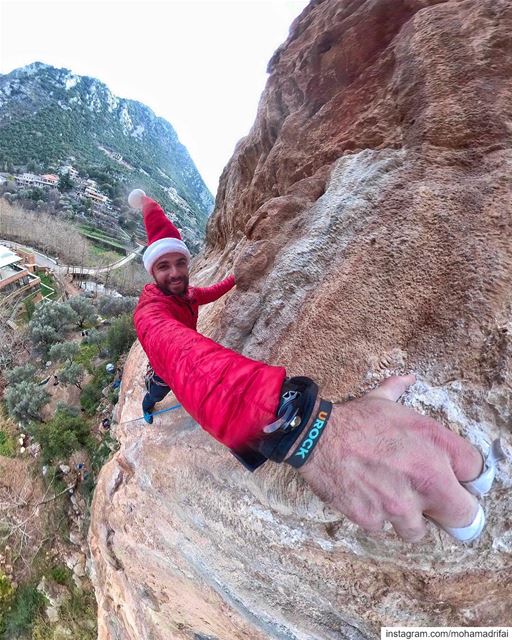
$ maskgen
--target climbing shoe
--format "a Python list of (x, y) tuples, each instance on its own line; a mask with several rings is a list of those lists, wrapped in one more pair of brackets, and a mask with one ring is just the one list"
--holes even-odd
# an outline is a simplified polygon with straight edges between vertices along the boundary
[(149, 425), (153, 424), (153, 416), (151, 412), (144, 412), (143, 416), (146, 423), (151, 424)]

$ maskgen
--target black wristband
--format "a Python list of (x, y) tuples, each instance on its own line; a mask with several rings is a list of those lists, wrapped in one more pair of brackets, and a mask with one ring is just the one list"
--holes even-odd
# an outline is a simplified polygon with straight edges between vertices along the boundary
[[(290, 425), (271, 434), (264, 435), (256, 444), (257, 450), (271, 460), (277, 462), (283, 462), (286, 457), (293, 446), (308, 423), (314, 408), (318, 391), (318, 387), (314, 381), (306, 377), (295, 377), (285, 381), (282, 391), (282, 398), (286, 393), (286, 391), (297, 391), (298, 395), (294, 403), (297, 410), (298, 419), (294, 426)], [(280, 415), (280, 409), (278, 409), (278, 415)]]
[(322, 433), (323, 433), (330, 416), (332, 408), (332, 403), (321, 398), (320, 404), (313, 423), (310, 427), (294, 452), (285, 462), (296, 468), (301, 467), (307, 461), (318, 442)]
[[(232, 452), (235, 456), (248, 470), (253, 471), (270, 459), (276, 462), (283, 462), (291, 449), (308, 423), (314, 408), (318, 391), (318, 387), (314, 381), (309, 378), (300, 376), (286, 379), (281, 390), (280, 402), (277, 413), (277, 417), (283, 417), (283, 415), (293, 415), (296, 419), (286, 421), (285, 425), (271, 433), (262, 432), (261, 436), (256, 440), (247, 444), (244, 448)], [(289, 400), (290, 396), (294, 396), (292, 400)]]

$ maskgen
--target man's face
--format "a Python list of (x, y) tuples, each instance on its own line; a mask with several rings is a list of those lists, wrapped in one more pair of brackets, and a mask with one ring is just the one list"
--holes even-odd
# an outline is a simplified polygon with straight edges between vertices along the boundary
[(160, 257), (155, 263), (152, 270), (152, 274), (158, 287), (165, 293), (177, 295), (181, 296), (185, 294), (188, 288), (189, 280), (189, 271), (187, 258), (183, 254), (175, 252), (170, 252)]

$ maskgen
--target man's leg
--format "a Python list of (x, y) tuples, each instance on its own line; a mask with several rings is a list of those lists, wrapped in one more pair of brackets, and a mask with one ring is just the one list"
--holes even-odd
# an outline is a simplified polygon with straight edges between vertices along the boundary
[(149, 424), (152, 424), (153, 420), (152, 412), (155, 404), (161, 401), (170, 392), (170, 388), (161, 378), (154, 374), (149, 386), (149, 390), (144, 397), (142, 404), (143, 412), (145, 421)]
[(154, 421), (151, 415), (154, 406), (156, 401), (153, 400), (149, 392), (145, 394), (142, 403), (142, 408), (145, 420), (150, 424)]

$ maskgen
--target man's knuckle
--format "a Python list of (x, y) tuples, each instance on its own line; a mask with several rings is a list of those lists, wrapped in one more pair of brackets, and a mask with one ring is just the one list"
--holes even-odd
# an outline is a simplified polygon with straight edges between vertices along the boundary
[(430, 495), (436, 491), (438, 483), (438, 476), (434, 473), (429, 473), (425, 470), (421, 473), (417, 473), (412, 479), (412, 485), (416, 492), (422, 495)]
[(411, 510), (411, 506), (409, 502), (396, 498), (391, 498), (386, 502), (385, 507), (386, 512), (390, 517), (395, 518), (399, 518), (404, 516), (408, 514)]

